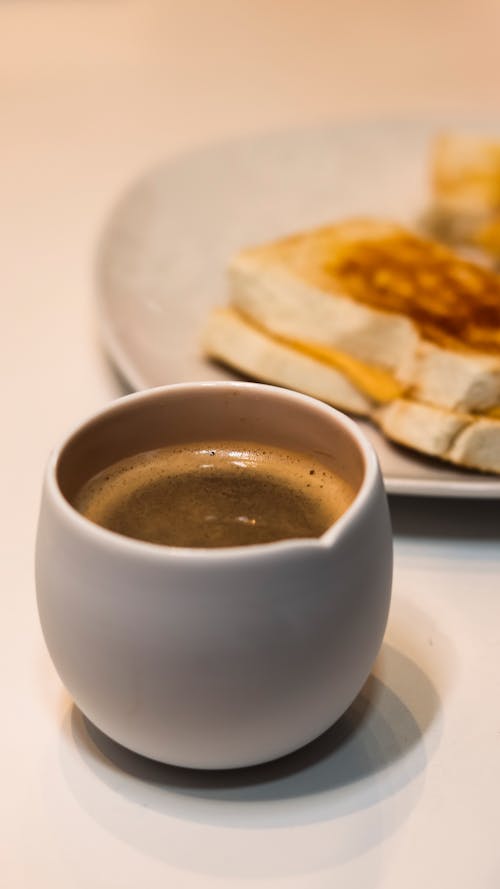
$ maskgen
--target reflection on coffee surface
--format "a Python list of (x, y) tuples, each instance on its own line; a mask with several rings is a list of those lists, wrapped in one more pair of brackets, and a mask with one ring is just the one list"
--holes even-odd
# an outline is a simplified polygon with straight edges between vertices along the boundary
[(80, 513), (103, 527), (123, 535), (152, 543), (181, 547), (223, 547), (264, 543), (290, 538), (319, 537), (346, 509), (355, 497), (352, 486), (314, 455), (251, 442), (226, 441), (185, 444), (149, 451), (117, 462), (90, 479), (77, 494), (73, 504)]

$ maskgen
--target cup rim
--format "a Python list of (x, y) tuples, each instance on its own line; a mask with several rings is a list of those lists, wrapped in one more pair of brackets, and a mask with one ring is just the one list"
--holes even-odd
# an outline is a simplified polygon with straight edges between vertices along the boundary
[[(378, 459), (374, 448), (355, 421), (338, 409), (313, 397), (291, 389), (258, 382), (231, 381), (200, 381), (174, 383), (142, 390), (121, 396), (95, 411), (69, 429), (52, 450), (48, 460), (45, 475), (45, 484), (53, 501), (77, 532), (84, 535), (94, 544), (132, 554), (160, 560), (192, 560), (212, 562), (218, 559), (231, 559), (275, 557), (280, 554), (309, 550), (328, 550), (355, 520), (363, 510), (380, 474)], [(132, 404), (149, 399), (161, 399), (165, 394), (174, 391), (187, 393), (203, 390), (248, 390), (278, 398), (284, 398), (295, 403), (305, 403), (334, 420), (355, 440), (363, 461), (363, 478), (352, 502), (337, 520), (318, 537), (306, 538), (292, 538), (257, 544), (207, 548), (199, 547), (180, 547), (154, 543), (129, 537), (98, 525), (78, 512), (63, 494), (57, 478), (59, 462), (65, 449), (70, 445), (71, 441), (102, 417), (122, 410), (124, 404)]]

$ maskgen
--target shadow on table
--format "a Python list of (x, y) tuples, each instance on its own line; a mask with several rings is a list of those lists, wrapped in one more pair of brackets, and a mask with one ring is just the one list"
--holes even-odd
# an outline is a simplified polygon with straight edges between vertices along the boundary
[(113, 836), (147, 856), (189, 873), (232, 880), (301, 878), (300, 886), (310, 886), (316, 872), (350, 865), (356, 875), (356, 884), (371, 889), (380, 885), (381, 845), (397, 830), (415, 808), (423, 786), (427, 761), (438, 741), (441, 701), (430, 678), (411, 660), (385, 643), (374, 673), (345, 715), (328, 731), (305, 748), (272, 763), (246, 769), (208, 772), (174, 767), (151, 761), (128, 751), (105, 736), (73, 706), (63, 726), (60, 753), (62, 771), (75, 798), (90, 817)]
[(457, 539), (473, 541), (492, 541), (500, 543), (500, 501), (493, 499), (477, 499), (413, 497), (391, 495), (389, 502), (394, 534), (398, 537)]
[[(324, 813), (328, 818), (332, 813), (343, 814), (374, 803), (382, 796), (397, 790), (425, 767), (426, 757), (420, 741), (437, 714), (440, 704), (436, 690), (428, 678), (414, 662), (388, 645), (384, 645), (381, 657), (384, 663), (384, 682), (372, 675), (355, 701), (341, 719), (319, 738), (300, 750), (278, 760), (255, 767), (223, 771), (205, 771), (175, 767), (156, 762), (129, 751), (106, 736), (74, 707), (71, 716), (71, 731), (74, 742), (89, 766), (105, 780), (113, 784), (117, 773), (186, 798), (210, 801), (229, 801), (242, 804), (288, 801), (328, 794), (330, 802)], [(411, 707), (398, 695), (398, 687), (413, 689)], [(297, 812), (299, 822), (306, 814), (299, 805)], [(158, 797), (158, 805), (168, 807), (167, 799)], [(127, 794), (128, 781), (121, 781), (122, 792)], [(292, 810), (289, 806), (286, 811), (286, 822), (290, 821)], [(273, 809), (273, 820), (278, 813)]]

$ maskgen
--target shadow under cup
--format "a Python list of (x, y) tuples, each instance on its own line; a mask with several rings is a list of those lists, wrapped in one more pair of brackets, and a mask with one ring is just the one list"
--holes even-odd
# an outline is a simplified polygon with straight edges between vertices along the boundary
[[(37, 537), (36, 570), (38, 609), (47, 647), (59, 675), (82, 712), (105, 734), (137, 753), (174, 765), (213, 769), (253, 765), (285, 755), (317, 737), (342, 715), (365, 683), (382, 642), (389, 609), (392, 575), (392, 537), (386, 496), (374, 451), (351, 419), (305, 395), (259, 384), (230, 382), (173, 385), (122, 398), (85, 423), (55, 451), (47, 467)], [(79, 515), (69, 502), (88, 479), (114, 462), (147, 450), (210, 439), (251, 441), (316, 454), (336, 472), (348, 480), (357, 492), (352, 504), (320, 538), (284, 540), (251, 546), (196, 549), (149, 544), (107, 531)]]

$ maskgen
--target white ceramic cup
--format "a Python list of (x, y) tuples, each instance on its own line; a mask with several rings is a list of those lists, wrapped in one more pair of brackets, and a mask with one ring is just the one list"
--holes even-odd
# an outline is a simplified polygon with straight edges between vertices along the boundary
[[(39, 614), (47, 646), (57, 671), (79, 708), (98, 728), (122, 745), (153, 759), (187, 767), (220, 768), (246, 766), (279, 757), (315, 739), (342, 715), (365, 683), (381, 644), (389, 610), (392, 574), (392, 538), (386, 497), (375, 453), (355, 423), (341, 413), (307, 396), (275, 387), (247, 382), (177, 384), (121, 398), (80, 426), (52, 454), (46, 471), (37, 539), (36, 576)], [(356, 497), (347, 510), (320, 538), (281, 541), (246, 547), (200, 549), (162, 546), (131, 539), (99, 527), (79, 514), (67, 499), (92, 475), (119, 458), (163, 445), (209, 439), (244, 439), (320, 453), (355, 485)]]

